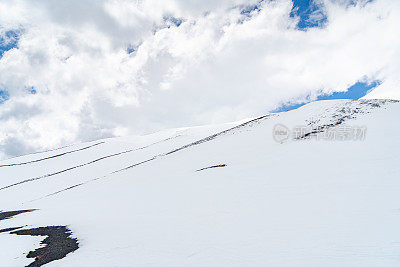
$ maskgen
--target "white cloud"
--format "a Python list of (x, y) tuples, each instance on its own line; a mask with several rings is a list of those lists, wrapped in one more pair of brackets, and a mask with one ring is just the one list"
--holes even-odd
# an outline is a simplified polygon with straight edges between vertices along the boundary
[[(314, 28), (304, 31), (296, 30), (297, 18), (290, 17), (292, 2), (288, 0), (264, 1), (260, 11), (245, 17), (240, 12), (242, 5), (256, 4), (256, 1), (198, 1), (170, 0), (164, 1), (146, 0), (132, 1), (122, 0), (96, 1), (80, 0), (63, 2), (55, 1), (0, 1), (0, 30), (24, 29), (17, 48), (6, 52), (0, 60), (0, 88), (7, 88), (11, 99), (0, 105), (0, 148), (5, 156), (58, 146), (68, 143), (122, 134), (138, 134), (165, 128), (234, 120), (262, 114), (276, 107), (283, 101), (299, 99), (322, 92), (343, 91), (357, 81), (378, 79), (384, 82), (368, 97), (400, 98), (400, 37), (397, 33), (400, 23), (400, 2), (396, 0), (359, 1), (357, 5), (349, 5), (349, 1), (321, 1), (329, 19), (324, 28)], [(174, 18), (182, 21), (179, 28), (165, 18)], [(34, 95), (26, 93), (31, 86), (38, 92)], [(134, 53), (127, 54), (127, 47), (135, 47)]]

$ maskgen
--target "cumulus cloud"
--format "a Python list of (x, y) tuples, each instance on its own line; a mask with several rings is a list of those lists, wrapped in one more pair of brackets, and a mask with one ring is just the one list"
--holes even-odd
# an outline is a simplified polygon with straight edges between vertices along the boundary
[(99, 1), (77, 0), (60, 2), (52, 0), (36, 1), (21, 0), (11, 1), (3, 0), (0, 4), (0, 35), (12, 30), (19, 33), (17, 47), (6, 51), (0, 59), (0, 90), (7, 90), (9, 99), (0, 105), (0, 149), (4, 157), (63, 145), (69, 143), (127, 134), (141, 134), (166, 128), (229, 121), (263, 114), (288, 101), (301, 101), (319, 94), (345, 90), (358, 81), (368, 82), (378, 80), (383, 82), (366, 97), (387, 98), (400, 98), (400, 37), (397, 33), (400, 23), (400, 2), (396, 0), (355, 1), (345, 0), (316, 0), (315, 5), (319, 7), (308, 19), (318, 21), (325, 17), (327, 21), (315, 28), (298, 29), (299, 16), (293, 16), (293, 4), (291, 0), (258, 1), (231, 0), (207, 1), (167, 0), (107, 0)]

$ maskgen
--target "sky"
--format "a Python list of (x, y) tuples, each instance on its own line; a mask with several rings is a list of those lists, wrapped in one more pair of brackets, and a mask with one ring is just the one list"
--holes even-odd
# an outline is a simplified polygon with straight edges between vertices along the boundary
[(288, 102), (283, 104), (277, 108), (270, 112), (276, 113), (288, 111), (299, 108), (300, 107), (311, 102), (322, 100), (346, 99), (357, 100), (362, 98), (368, 94), (376, 87), (380, 85), (380, 81), (373, 81), (371, 82), (359, 82), (349, 87), (346, 91), (321, 94), (317, 94), (316, 98), (311, 98), (311, 96), (299, 102), (295, 103)]
[(0, 0), (0, 159), (62, 146), (67, 144), (117, 136), (146, 134), (168, 128), (228, 122), (261, 115), (273, 111), (285, 111), (317, 99), (346, 98), (385, 98), (400, 99), (400, 34), (400, 1), (396, 0), (206, 0), (199, 1), (189, 0), (84, 0), (56, 1)]

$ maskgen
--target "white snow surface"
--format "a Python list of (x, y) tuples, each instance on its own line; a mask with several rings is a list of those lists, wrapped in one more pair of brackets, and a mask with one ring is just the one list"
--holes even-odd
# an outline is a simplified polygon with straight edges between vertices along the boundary
[[(149, 135), (100, 140), (93, 142), (73, 145), (56, 150), (0, 161), (0, 209), (4, 211), (37, 209), (0, 222), (0, 229), (22, 226), (26, 229), (54, 225), (67, 225), (79, 242), (79, 249), (60, 260), (51, 262), (45, 266), (400, 266), (400, 102), (373, 100), (336, 100), (315, 102), (292, 111), (268, 115), (253, 121), (169, 130)], [(345, 125), (367, 127), (365, 141), (290, 140), (278, 144), (272, 137), (272, 128), (279, 123), (290, 128), (301, 125), (323, 126), (343, 118)], [(18, 236), (0, 232), (0, 266), (25, 266), (34, 260), (25, 257), (28, 252), (40, 247), (39, 243), (44, 237)], [(202, 168), (221, 164), (227, 166), (196, 171)]]

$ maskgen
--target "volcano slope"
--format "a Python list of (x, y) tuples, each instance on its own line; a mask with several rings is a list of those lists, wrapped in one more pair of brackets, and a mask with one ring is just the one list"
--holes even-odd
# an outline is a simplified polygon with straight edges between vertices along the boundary
[[(50, 151), (0, 161), (0, 266), (250, 266), (400, 266), (400, 103), (392, 100), (337, 100), (315, 102), (292, 111), (264, 116), (234, 123), (167, 130), (150, 135), (108, 139), (73, 145)], [(348, 138), (349, 131), (358, 133), (355, 137)]]

